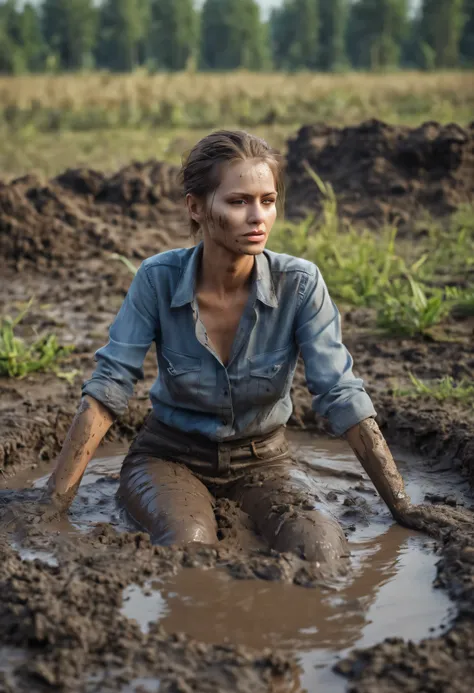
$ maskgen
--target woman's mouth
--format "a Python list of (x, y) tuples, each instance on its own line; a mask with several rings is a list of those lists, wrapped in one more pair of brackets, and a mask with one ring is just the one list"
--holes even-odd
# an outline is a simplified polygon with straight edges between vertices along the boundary
[(256, 230), (249, 233), (244, 236), (248, 241), (253, 242), (260, 242), (264, 240), (266, 235), (264, 231), (258, 231)]

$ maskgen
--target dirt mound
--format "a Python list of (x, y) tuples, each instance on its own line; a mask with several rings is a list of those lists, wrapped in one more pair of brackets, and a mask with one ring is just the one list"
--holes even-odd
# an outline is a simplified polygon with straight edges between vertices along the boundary
[(20, 269), (27, 265), (39, 268), (70, 267), (91, 258), (103, 256), (105, 251), (121, 253), (129, 257), (141, 259), (167, 248), (181, 244), (189, 233), (177, 180), (177, 169), (157, 160), (144, 163), (133, 163), (110, 177), (90, 169), (71, 169), (54, 179), (45, 183), (35, 176), (26, 176), (15, 180), (8, 184), (0, 183), (0, 254), (8, 264)]
[(326, 182), (331, 183), (337, 196), (341, 216), (350, 221), (363, 223), (373, 228), (385, 224), (406, 225), (425, 210), (438, 217), (453, 212), (460, 204), (474, 201), (474, 123), (465, 129), (455, 124), (443, 126), (434, 122), (428, 122), (417, 128), (392, 126), (376, 120), (370, 120), (355, 127), (335, 128), (321, 124), (302, 127), (295, 138), (289, 141), (287, 166), (288, 196), (287, 212), (290, 217), (302, 217), (309, 210), (321, 209), (322, 194), (304, 167), (305, 162)]

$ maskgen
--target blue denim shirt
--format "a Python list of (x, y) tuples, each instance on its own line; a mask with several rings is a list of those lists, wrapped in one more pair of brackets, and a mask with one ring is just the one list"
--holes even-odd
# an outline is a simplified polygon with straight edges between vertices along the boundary
[(363, 382), (352, 374), (352, 358), (341, 341), (340, 317), (317, 267), (309, 261), (265, 250), (256, 257), (250, 296), (240, 322), (227, 366), (223, 365), (209, 343), (204, 325), (200, 320), (195, 290), (196, 279), (202, 248), (200, 244), (192, 248), (167, 251), (149, 258), (142, 263), (111, 328), (108, 344), (95, 353), (97, 366), (90, 380), (84, 383), (83, 392), (100, 401), (117, 416), (125, 411), (137, 380), (143, 378), (143, 361), (152, 343), (156, 344), (158, 376), (150, 390), (150, 397), (156, 417), (164, 423), (187, 432), (198, 432), (215, 441), (264, 434), (287, 422), (292, 411), (290, 391), (299, 352), (303, 357), (308, 388), (313, 395), (313, 409), (328, 418), (335, 434), (339, 435), (360, 421), (375, 414), (372, 402), (363, 387)]

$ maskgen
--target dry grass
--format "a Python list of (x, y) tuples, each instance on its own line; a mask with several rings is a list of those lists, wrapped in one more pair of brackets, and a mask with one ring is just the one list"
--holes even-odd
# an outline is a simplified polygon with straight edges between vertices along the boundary
[(319, 120), (337, 124), (345, 124), (373, 117), (399, 123), (416, 124), (426, 120), (469, 122), (474, 111), (473, 72), (466, 72), (369, 74), (359, 73), (337, 74), (301, 73), (297, 74), (236, 72), (225, 74), (186, 73), (149, 75), (142, 70), (132, 74), (116, 75), (100, 72), (72, 75), (36, 75), (0, 78), (0, 124), (15, 130), (28, 127), (47, 132), (61, 129), (86, 130), (101, 128), (146, 126), (204, 128), (232, 124), (251, 126), (270, 124), (293, 125)]

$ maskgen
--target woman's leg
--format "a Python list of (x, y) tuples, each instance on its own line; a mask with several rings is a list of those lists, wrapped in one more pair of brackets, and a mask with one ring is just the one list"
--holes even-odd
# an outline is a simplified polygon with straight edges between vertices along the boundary
[(252, 518), (261, 534), (273, 549), (282, 552), (293, 552), (307, 560), (332, 564), (348, 554), (347, 544), (342, 528), (336, 519), (319, 500), (316, 494), (316, 484), (307, 473), (296, 465), (285, 464), (272, 466), (262, 470), (237, 484), (231, 492), (230, 497), (241, 505), (242, 510)]
[(123, 465), (120, 476), (120, 485), (118, 494), (123, 505), (134, 522), (150, 534), (153, 543), (168, 545), (179, 543), (201, 542), (202, 543), (217, 543), (217, 527), (213, 509), (213, 499), (206, 487), (182, 464), (146, 455), (139, 455)]

